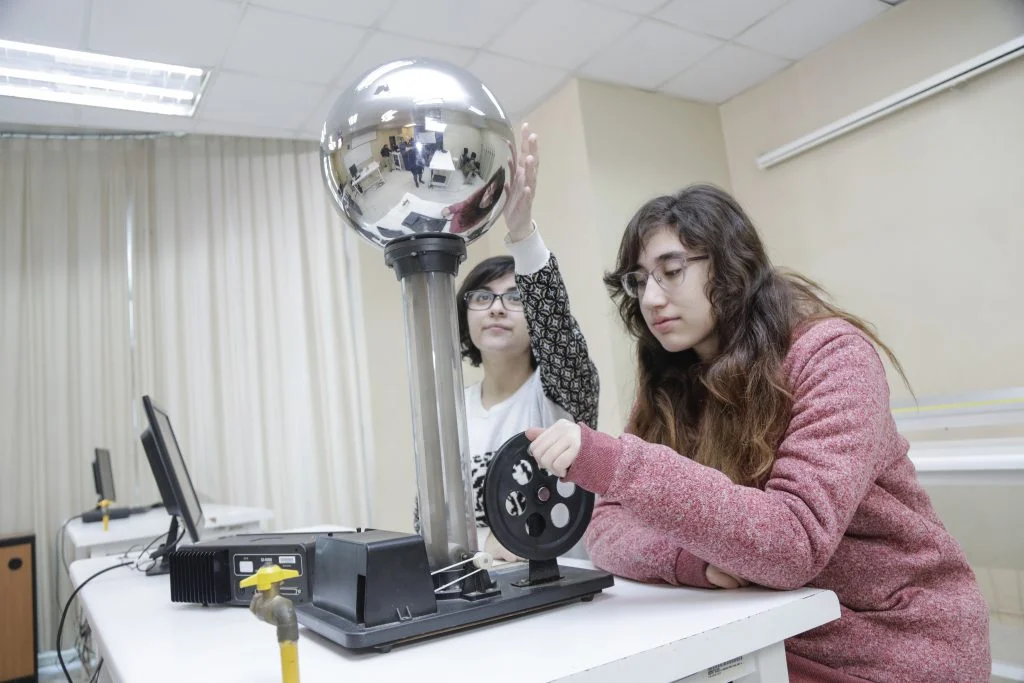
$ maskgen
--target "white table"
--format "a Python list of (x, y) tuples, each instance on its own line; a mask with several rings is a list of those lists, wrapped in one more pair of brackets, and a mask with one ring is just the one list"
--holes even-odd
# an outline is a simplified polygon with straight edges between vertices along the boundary
[(420, 198), (410, 193), (406, 192), (399, 203), (390, 209), (386, 214), (376, 221), (376, 226), (404, 234), (413, 234), (414, 231), (402, 223), (410, 214), (414, 212), (430, 218), (443, 218), (442, 211), (450, 204), (439, 202), (435, 202)]
[(375, 161), (371, 161), (360, 173), (357, 177), (352, 180), (352, 184), (360, 194), (364, 194), (366, 190), (360, 185), (373, 175), (377, 176), (373, 184), (370, 189), (380, 186), (385, 182), (381, 173), (379, 163)]
[[(158, 536), (168, 534), (171, 518), (163, 508), (156, 508), (145, 513), (109, 521), (109, 531), (103, 531), (102, 522), (84, 523), (78, 518), (67, 525), (67, 536), (74, 547), (73, 558), (80, 559), (122, 554), (133, 546), (144, 545)], [(273, 519), (274, 515), (270, 509), (212, 504), (204, 504), (205, 526), (201, 534), (202, 538), (218, 538), (241, 533), (254, 533), (262, 530), (265, 523)], [(186, 533), (184, 541), (189, 541)]]
[[(466, 676), (479, 680), (527, 683), (546, 681), (623, 681), (732, 680), (753, 666), (755, 673), (743, 683), (788, 680), (783, 640), (840, 617), (839, 603), (834, 593), (810, 588), (785, 592), (756, 588), (722, 591), (647, 585), (616, 578), (616, 584), (589, 603), (577, 603), (397, 648), (387, 654), (350, 652), (304, 628), (300, 628), (299, 655), (301, 681), (386, 681), (449, 682)], [(280, 679), (279, 654), (274, 628), (257, 620), (245, 607), (205, 607), (170, 603), (168, 576), (149, 577), (122, 567), (96, 578), (79, 594), (109, 680), (153, 683), (204, 680), (278, 683)], [(73, 562), (70, 574), (75, 585), (117, 561), (112, 557)], [(744, 660), (725, 677), (707, 678), (708, 669), (739, 657)], [(589, 567), (587, 562), (562, 559), (561, 563)]]
[(428, 183), (428, 188), (436, 185), (449, 186), (456, 170), (450, 152), (446, 151), (435, 151), (433, 155), (429, 166), (430, 176)]

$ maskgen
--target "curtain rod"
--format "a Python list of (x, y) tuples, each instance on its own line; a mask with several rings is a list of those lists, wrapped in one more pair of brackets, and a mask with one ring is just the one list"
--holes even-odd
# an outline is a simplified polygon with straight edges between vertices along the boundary
[(0, 131), (0, 139), (28, 139), (43, 140), (62, 139), (69, 140), (73, 139), (84, 140), (121, 140), (125, 139), (140, 140), (153, 139), (165, 137), (183, 137), (186, 133), (165, 133), (161, 132), (145, 133), (47, 133), (12, 132)]

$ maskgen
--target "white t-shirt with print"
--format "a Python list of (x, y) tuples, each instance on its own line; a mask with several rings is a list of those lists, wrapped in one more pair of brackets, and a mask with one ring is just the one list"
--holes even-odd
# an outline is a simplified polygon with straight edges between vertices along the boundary
[(485, 526), (482, 498), (483, 482), (487, 472), (487, 466), (495, 451), (510, 438), (530, 427), (548, 427), (561, 418), (572, 421), (572, 416), (544, 395), (539, 369), (535, 370), (518, 390), (506, 399), (488, 409), (484, 409), (481, 399), (481, 386), (479, 382), (466, 388), (465, 394), (469, 443), (471, 477), (475, 494), (475, 513), (478, 526)]

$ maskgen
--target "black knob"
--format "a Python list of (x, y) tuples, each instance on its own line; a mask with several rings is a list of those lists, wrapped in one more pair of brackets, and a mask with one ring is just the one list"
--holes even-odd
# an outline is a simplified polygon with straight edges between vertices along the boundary
[(16, 557), (9, 560), (8, 564), (8, 568), (13, 571), (17, 570), (21, 568), (23, 564), (23, 562), (21, 558)]

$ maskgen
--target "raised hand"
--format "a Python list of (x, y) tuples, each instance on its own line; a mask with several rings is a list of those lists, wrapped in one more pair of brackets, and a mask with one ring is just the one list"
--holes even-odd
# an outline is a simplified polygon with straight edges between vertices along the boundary
[(532, 202), (535, 195), (539, 162), (537, 136), (530, 131), (528, 122), (522, 125), (520, 149), (517, 167), (513, 168), (511, 157), (509, 161), (509, 176), (512, 180), (511, 187), (507, 182), (506, 189), (510, 198), (505, 210), (505, 218), (512, 241), (518, 241), (528, 236), (532, 230)]

